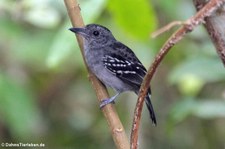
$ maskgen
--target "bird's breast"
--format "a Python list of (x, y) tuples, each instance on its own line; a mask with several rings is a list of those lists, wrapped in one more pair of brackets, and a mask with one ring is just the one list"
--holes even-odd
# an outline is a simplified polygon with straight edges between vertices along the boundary
[(103, 82), (106, 86), (110, 87), (119, 92), (127, 91), (132, 89), (129, 85), (125, 84), (124, 83), (124, 82), (115, 75), (110, 72), (103, 64), (102, 57), (103, 59), (104, 53), (101, 53), (101, 51), (94, 51), (94, 49), (90, 50), (91, 49), (85, 49), (85, 56), (87, 64), (90, 70), (95, 74), (97, 78)]

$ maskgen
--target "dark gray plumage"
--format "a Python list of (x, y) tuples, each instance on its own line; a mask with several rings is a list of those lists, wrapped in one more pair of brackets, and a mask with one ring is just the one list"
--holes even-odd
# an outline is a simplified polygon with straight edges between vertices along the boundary
[[(70, 28), (71, 31), (77, 33), (83, 37), (84, 45), (84, 52), (86, 61), (90, 69), (97, 77), (100, 80), (108, 87), (113, 88), (117, 93), (116, 95), (108, 99), (103, 100), (100, 105), (101, 108), (107, 104), (113, 102), (118, 95), (123, 92), (128, 91), (133, 91), (138, 95), (141, 84), (146, 73), (146, 69), (141, 63), (131, 49), (115, 39), (109, 29), (100, 25), (94, 24), (90, 24), (82, 28)], [(149, 89), (145, 101), (150, 114), (150, 118), (152, 119), (152, 123), (156, 125), (156, 119), (152, 105), (150, 100), (151, 94), (150, 87)]]

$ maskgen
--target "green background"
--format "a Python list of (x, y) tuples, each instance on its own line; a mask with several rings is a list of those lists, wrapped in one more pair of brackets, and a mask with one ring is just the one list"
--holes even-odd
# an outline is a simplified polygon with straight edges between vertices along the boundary
[[(63, 0), (0, 0), (0, 143), (44, 143), (46, 148), (91, 149), (111, 149), (115, 148), (107, 123), (101, 111), (95, 95), (88, 78), (74, 34), (68, 30), (71, 26)], [(189, 34), (180, 42), (172, 48), (163, 61), (155, 74), (151, 83), (152, 91), (152, 100), (158, 123), (157, 128), (151, 124), (146, 107), (144, 107), (139, 142), (141, 149), (153, 148), (190, 149), (221, 149), (225, 147), (225, 73), (224, 68), (206, 31), (203, 27), (199, 26), (193, 32)], [(113, 32), (114, 36), (132, 49), (148, 69), (154, 57), (163, 44), (178, 27), (176, 27), (154, 39), (150, 36), (153, 31), (175, 20), (185, 20), (196, 13), (192, 1), (182, 0), (107, 0), (79, 0), (81, 11), (85, 24), (96, 23), (106, 26)], [(132, 93), (124, 93), (116, 100), (116, 108), (129, 137), (134, 109), (137, 97)], [(110, 90), (110, 94), (114, 96), (114, 92)]]

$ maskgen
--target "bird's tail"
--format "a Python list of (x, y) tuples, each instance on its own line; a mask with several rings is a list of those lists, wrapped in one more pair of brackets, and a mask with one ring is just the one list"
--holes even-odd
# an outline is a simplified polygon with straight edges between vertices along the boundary
[(150, 98), (151, 100), (151, 92), (149, 88), (148, 93), (145, 99), (145, 102), (149, 112), (150, 116), (151, 119), (153, 124), (156, 125), (157, 125), (156, 118), (152, 104)]

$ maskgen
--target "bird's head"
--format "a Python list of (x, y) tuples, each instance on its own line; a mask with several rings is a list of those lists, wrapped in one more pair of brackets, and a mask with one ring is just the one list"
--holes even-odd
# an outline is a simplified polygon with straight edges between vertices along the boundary
[(90, 46), (96, 48), (97, 48), (111, 44), (116, 41), (116, 40), (112, 34), (110, 30), (103, 26), (95, 24), (89, 24), (82, 28), (70, 28), (69, 30), (73, 32), (82, 36), (84, 40), (86, 46)]

